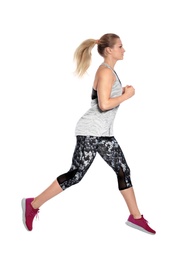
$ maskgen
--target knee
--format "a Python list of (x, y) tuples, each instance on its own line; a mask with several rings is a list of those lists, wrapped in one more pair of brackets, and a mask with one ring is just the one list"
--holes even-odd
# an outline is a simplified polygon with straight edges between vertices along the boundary
[(130, 175), (130, 170), (128, 166), (125, 172), (122, 168), (120, 169), (118, 174), (117, 175), (119, 190), (122, 190), (132, 187), (132, 185)]
[(74, 169), (76, 170), (71, 170), (66, 173), (61, 175), (57, 177), (57, 180), (62, 189), (65, 190), (67, 188), (80, 182), (83, 176), (78, 171), (78, 169)]

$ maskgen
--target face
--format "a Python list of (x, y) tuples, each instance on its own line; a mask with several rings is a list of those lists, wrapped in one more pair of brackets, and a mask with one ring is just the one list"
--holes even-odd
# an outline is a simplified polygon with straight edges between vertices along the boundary
[(122, 60), (124, 56), (125, 49), (123, 47), (122, 43), (120, 39), (117, 39), (115, 45), (114, 44), (113, 48), (108, 48), (110, 49), (110, 53), (114, 59), (118, 60)]

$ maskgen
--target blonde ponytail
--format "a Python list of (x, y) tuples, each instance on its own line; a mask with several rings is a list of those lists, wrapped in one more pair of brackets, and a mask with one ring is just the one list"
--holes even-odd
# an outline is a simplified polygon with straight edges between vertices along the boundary
[(91, 39), (87, 39), (80, 44), (75, 51), (74, 56), (74, 60), (76, 63), (76, 67), (75, 74), (80, 77), (81, 77), (85, 74), (91, 63), (91, 56), (92, 56), (91, 52), (93, 48), (97, 43), (97, 40)]

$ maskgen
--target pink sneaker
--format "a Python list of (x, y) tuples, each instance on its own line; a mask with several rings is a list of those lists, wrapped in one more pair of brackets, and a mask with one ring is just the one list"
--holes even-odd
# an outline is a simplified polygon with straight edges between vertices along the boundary
[(31, 231), (33, 227), (32, 226), (33, 220), (36, 215), (37, 217), (37, 215), (39, 211), (39, 209), (35, 209), (31, 206), (31, 202), (32, 202), (34, 198), (29, 198), (25, 199), (26, 198), (22, 199), (22, 205), (23, 217), (23, 221), (25, 228), (29, 231)]
[(144, 220), (143, 214), (142, 217), (138, 219), (134, 219), (133, 215), (130, 215), (126, 223), (129, 226), (144, 232), (151, 234), (156, 234), (156, 231), (155, 231), (149, 227), (148, 222), (145, 218)]

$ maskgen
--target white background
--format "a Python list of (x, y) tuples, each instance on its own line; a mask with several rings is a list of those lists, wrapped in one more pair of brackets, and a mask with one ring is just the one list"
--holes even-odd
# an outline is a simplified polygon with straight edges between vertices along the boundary
[[(0, 2), (0, 167), (0, 198), (1, 202), (0, 229), (1, 244), (0, 259), (9, 259), (61, 259), (65, 260), (74, 259), (113, 259), (145, 259), (178, 259), (177, 246), (177, 169), (177, 66), (178, 50), (177, 27), (178, 23), (176, 1), (111, 0), (107, 1), (44, 1), (11, 1), (5, 0)], [(75, 143), (74, 131), (77, 120), (90, 106), (90, 96), (95, 70), (102, 61), (95, 48), (93, 49), (92, 64), (84, 78), (80, 79), (74, 76), (73, 54), (77, 46), (87, 38), (97, 39), (109, 31), (120, 36), (126, 51), (124, 60), (118, 62), (115, 68), (123, 84), (132, 84), (136, 91), (135, 96), (121, 105), (118, 111), (114, 126), (115, 135), (123, 150), (130, 168), (139, 208), (151, 225), (158, 233), (154, 236), (132, 229), (125, 225), (129, 212), (118, 190), (115, 174), (98, 155), (93, 164), (80, 184), (72, 187), (43, 205), (40, 210), (39, 219), (34, 220), (34, 231), (27, 232), (22, 223), (21, 199), (38, 195), (59, 175), (69, 170)]]

